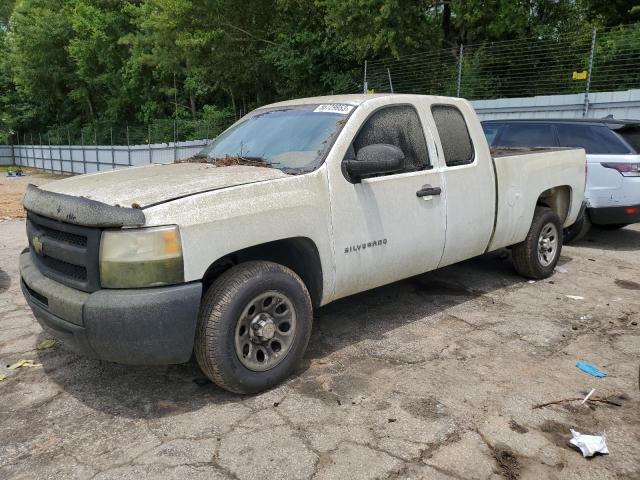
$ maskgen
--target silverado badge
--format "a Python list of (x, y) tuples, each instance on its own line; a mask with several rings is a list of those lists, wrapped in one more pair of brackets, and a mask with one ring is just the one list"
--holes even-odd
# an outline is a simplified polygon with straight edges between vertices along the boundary
[(43, 253), (43, 245), (42, 241), (39, 236), (36, 235), (32, 237), (31, 242), (33, 248), (37, 255), (42, 255)]

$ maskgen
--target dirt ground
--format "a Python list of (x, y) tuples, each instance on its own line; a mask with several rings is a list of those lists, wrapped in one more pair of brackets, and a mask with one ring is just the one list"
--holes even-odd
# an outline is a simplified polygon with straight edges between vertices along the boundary
[[(309, 350), (296, 375), (280, 387), (259, 395), (245, 397), (226, 393), (206, 380), (195, 364), (160, 367), (129, 367), (80, 358), (58, 345), (38, 350), (37, 346), (47, 338), (33, 318), (20, 293), (16, 258), (26, 243), (23, 220), (0, 221), (0, 374), (8, 376), (0, 384), (0, 479), (90, 478), (325, 479), (377, 478), (420, 479), (640, 479), (640, 254), (640, 225), (618, 231), (592, 231), (584, 242), (564, 248), (560, 271), (548, 280), (530, 283), (514, 274), (505, 252), (498, 252), (330, 304), (317, 312)], [(586, 459), (568, 444), (571, 430), (606, 435), (610, 455)], [(590, 361), (610, 375), (596, 379), (575, 368), (578, 360)], [(611, 397), (612, 403), (561, 400), (582, 397), (595, 387), (593, 398)], [(32, 360), (41, 367), (6, 368), (21, 359)], [(539, 409), (533, 406), (552, 401), (561, 401)]]
[(39, 186), (57, 179), (64, 178), (64, 176), (46, 173), (34, 169), (22, 168), (26, 176), (20, 177), (7, 177), (7, 167), (0, 167), (0, 220), (6, 220), (12, 218), (25, 218), (25, 213), (21, 201), (25, 189), (27, 184), (32, 183)]

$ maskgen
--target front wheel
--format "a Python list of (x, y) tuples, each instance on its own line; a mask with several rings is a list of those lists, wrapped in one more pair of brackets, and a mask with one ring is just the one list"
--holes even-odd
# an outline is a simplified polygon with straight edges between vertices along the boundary
[(524, 241), (512, 247), (512, 259), (515, 270), (521, 275), (533, 279), (541, 279), (549, 277), (553, 272), (560, 256), (562, 245), (562, 231), (560, 219), (554, 211), (546, 207), (536, 207), (534, 215), (530, 229)]
[(223, 273), (211, 286), (204, 295), (199, 316), (195, 344), (195, 355), (201, 369), (214, 383), (231, 392), (244, 394), (260, 392), (276, 385), (291, 375), (303, 356), (311, 333), (312, 321), (312, 303), (308, 292), (300, 277), (290, 269), (272, 262), (256, 261), (240, 264)]

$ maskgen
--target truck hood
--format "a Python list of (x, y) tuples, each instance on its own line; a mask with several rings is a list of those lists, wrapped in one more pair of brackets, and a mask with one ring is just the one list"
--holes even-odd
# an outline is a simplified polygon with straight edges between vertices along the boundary
[(111, 205), (126, 207), (136, 206), (144, 207), (203, 192), (279, 178), (286, 177), (286, 174), (277, 169), (251, 166), (231, 166), (219, 167), (202, 163), (178, 163), (174, 164), (158, 164), (127, 168), (111, 171), (71, 177), (44, 185), (41, 189), (57, 193), (82, 197)]

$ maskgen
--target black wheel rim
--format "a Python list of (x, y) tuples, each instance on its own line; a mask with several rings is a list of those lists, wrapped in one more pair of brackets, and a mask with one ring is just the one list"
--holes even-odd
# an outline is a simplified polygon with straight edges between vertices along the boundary
[(285, 294), (275, 291), (267, 291), (251, 299), (246, 305), (237, 321), (234, 342), (236, 353), (241, 363), (251, 371), (266, 371), (272, 369), (282, 362), (292, 347), (296, 332), (297, 323), (296, 314), (292, 301)]

